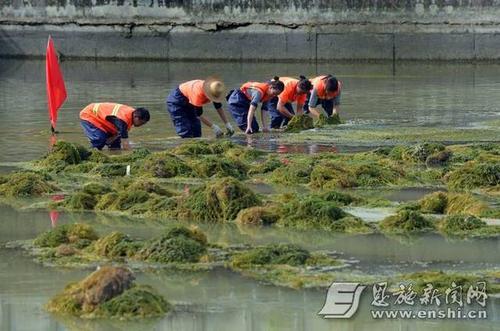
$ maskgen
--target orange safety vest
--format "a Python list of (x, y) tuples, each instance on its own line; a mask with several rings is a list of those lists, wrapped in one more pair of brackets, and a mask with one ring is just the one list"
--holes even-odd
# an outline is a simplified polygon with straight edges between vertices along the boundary
[(285, 86), (283, 91), (279, 96), (279, 101), (284, 104), (287, 103), (291, 103), (296, 101), (297, 103), (304, 104), (307, 96), (307, 94), (304, 94), (300, 95), (296, 93), (297, 87), (299, 80), (294, 78), (286, 77), (281, 77), (280, 79), (284, 84)]
[(342, 82), (338, 80), (338, 87), (337, 91), (328, 93), (326, 91), (326, 75), (322, 75), (324, 76), (319, 76), (312, 79), (311, 80), (312, 85), (313, 83), (313, 88), (316, 90), (318, 98), (322, 99), (326, 99), (326, 100), (334, 98), (340, 94), (342, 86)]
[(251, 82), (247, 82), (240, 87), (240, 89), (245, 96), (250, 100), (253, 98), (251, 96), (247, 89), (255, 89), (259, 91), (262, 95), (261, 102), (265, 102), (269, 100), (271, 97), (266, 93), (269, 89), (270, 85), (267, 83)]
[(210, 101), (204, 93), (203, 88), (204, 80), (193, 80), (186, 82), (179, 85), (179, 88), (182, 94), (188, 99), (190, 104), (195, 105), (193, 106), (201, 107), (205, 104), (209, 103)]
[(135, 109), (129, 106), (115, 103), (92, 103), (85, 107), (80, 113), (80, 119), (87, 121), (105, 132), (113, 135), (118, 133), (117, 128), (110, 122), (105, 119), (109, 116), (114, 116), (123, 121), (127, 124), (127, 129), (130, 130), (133, 124), (133, 113)]

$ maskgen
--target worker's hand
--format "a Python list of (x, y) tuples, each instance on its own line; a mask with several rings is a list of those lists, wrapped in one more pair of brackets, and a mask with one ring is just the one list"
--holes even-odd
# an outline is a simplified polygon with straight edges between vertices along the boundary
[(219, 138), (223, 136), (223, 132), (219, 126), (215, 124), (214, 125), (213, 123), (212, 128), (217, 139), (218, 138)]
[(235, 133), (235, 132), (231, 124), (232, 123), (227, 122), (225, 125), (226, 129), (227, 129), (226, 131), (226, 135), (231, 136)]
[(245, 132), (245, 134), (249, 134), (253, 133), (252, 127), (250, 126), (248, 126)]

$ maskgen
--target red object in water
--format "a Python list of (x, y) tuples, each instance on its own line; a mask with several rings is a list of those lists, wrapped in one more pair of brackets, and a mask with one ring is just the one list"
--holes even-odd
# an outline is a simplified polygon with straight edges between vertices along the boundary
[(60, 215), (58, 211), (54, 210), (53, 210), (49, 212), (50, 220), (51, 220), (51, 224), (52, 228), (56, 227), (59, 216)]
[(55, 132), (57, 121), (58, 110), (62, 105), (66, 99), (67, 95), (63, 77), (60, 68), (57, 55), (52, 38), (49, 35), (46, 53), (46, 82), (48, 106), (49, 116), (51, 124), (52, 132)]

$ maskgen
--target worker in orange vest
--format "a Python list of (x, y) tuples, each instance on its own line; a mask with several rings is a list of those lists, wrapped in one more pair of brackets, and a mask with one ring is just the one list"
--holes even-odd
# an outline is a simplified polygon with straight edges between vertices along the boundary
[(80, 113), (81, 124), (85, 134), (88, 138), (93, 148), (101, 150), (105, 145), (112, 149), (119, 149), (123, 146), (124, 149), (129, 149), (128, 136), (128, 132), (133, 126), (138, 127), (143, 125), (150, 120), (150, 115), (148, 110), (144, 108), (134, 108), (126, 105), (115, 103), (93, 103), (86, 106)]
[(310, 80), (313, 85), (313, 88), (310, 93), (304, 106), (304, 112), (309, 112), (314, 116), (319, 117), (321, 112), (317, 109), (320, 104), (329, 117), (338, 114), (339, 110), (341, 92), (342, 88), (342, 82), (337, 80), (333, 75), (321, 75)]
[(215, 78), (208, 78), (204, 80), (192, 80), (181, 84), (169, 94), (166, 101), (168, 113), (169, 112), (177, 134), (183, 138), (202, 137), (201, 121), (209, 127), (211, 127), (217, 138), (224, 134), (220, 127), (216, 124), (211, 122), (207, 117), (203, 115), (203, 106), (211, 102), (225, 125), (228, 134), (231, 135), (235, 132), (225, 115), (221, 103), (224, 99), (225, 95), (225, 87), (223, 82)]
[[(301, 114), (303, 111), (303, 107), (306, 101), (307, 95), (312, 88), (312, 83), (304, 76), (300, 76), (299, 79), (288, 77), (284, 77), (280, 79), (285, 85), (283, 92), (276, 98), (270, 100), (267, 106), (271, 119), (270, 128), (278, 129), (283, 126), (287, 125), (288, 121), (296, 114)], [(294, 112), (292, 104), (294, 101), (296, 104), (296, 112)]]
[(248, 82), (244, 84), (238, 89), (232, 90), (227, 97), (229, 111), (232, 115), (238, 126), (244, 133), (258, 133), (260, 128), (254, 115), (259, 103), (262, 103), (261, 110), (261, 115), (262, 127), (264, 132), (268, 131), (266, 125), (264, 112), (267, 112), (267, 102), (281, 93), (284, 88), (284, 84), (277, 76), (272, 80), (264, 83), (254, 82)]

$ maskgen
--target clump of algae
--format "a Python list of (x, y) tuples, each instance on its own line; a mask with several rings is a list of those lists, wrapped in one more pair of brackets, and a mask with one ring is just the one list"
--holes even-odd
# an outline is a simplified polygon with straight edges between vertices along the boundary
[(257, 162), (251, 165), (249, 170), (248, 173), (249, 175), (260, 174), (264, 174), (269, 173), (275, 170), (283, 165), (283, 162), (277, 156), (273, 155), (269, 155), (267, 158), (260, 162)]
[(304, 184), (309, 182), (311, 178), (312, 172), (315, 168), (316, 160), (309, 157), (295, 157), (289, 159), (285, 158), (280, 161), (281, 165), (274, 170), (272, 172), (269, 178), (272, 182), (280, 184)]
[(95, 209), (99, 210), (120, 211), (126, 211), (131, 209), (135, 207), (140, 204), (145, 203), (150, 198), (150, 194), (145, 191), (141, 190), (126, 190), (119, 193), (113, 192), (103, 195), (95, 206)]
[(314, 124), (312, 118), (306, 114), (299, 114), (293, 116), (288, 123), (285, 129), (285, 132), (299, 132), (303, 130), (306, 130), (314, 128)]
[(421, 211), (425, 213), (436, 213), (441, 214), (445, 213), (448, 203), (448, 195), (444, 192), (434, 192), (424, 196), (419, 202)]
[(103, 257), (111, 258), (111, 259), (123, 257), (130, 257), (134, 256), (141, 247), (143, 243), (136, 241), (132, 240), (129, 236), (120, 232), (115, 231), (103, 237), (102, 237), (95, 241), (92, 247), (92, 251), (96, 254)]
[(325, 126), (328, 125), (336, 125), (343, 124), (338, 113), (334, 114), (331, 116), (325, 116), (327, 115), (321, 113), (319, 117), (315, 122), (314, 120), (314, 127), (320, 128)]
[(464, 213), (479, 216), (489, 211), (487, 204), (477, 199), (471, 193), (457, 193), (433, 192), (423, 197), (419, 202), (420, 211), (424, 213), (429, 213), (446, 214), (450, 215), (455, 214), (460, 214)]
[(382, 220), (379, 224), (380, 229), (385, 232), (403, 233), (416, 232), (420, 232), (427, 231), (435, 229), (434, 223), (423, 216), (419, 212), (410, 210), (400, 210), (397, 214), (389, 216)]
[(98, 235), (92, 227), (86, 224), (78, 223), (73, 224), (66, 224), (60, 225), (37, 236), (33, 242), (35, 246), (42, 247), (50, 247), (52, 248), (57, 247), (62, 244), (72, 244), (79, 245), (81, 242), (87, 245), (98, 239)]
[(438, 228), (442, 231), (448, 233), (454, 233), (474, 230), (482, 228), (487, 226), (486, 222), (483, 221), (479, 218), (475, 216), (471, 215), (461, 214), (456, 214), (458, 215), (453, 215), (445, 217), (444, 219), (439, 222)]
[(169, 178), (179, 176), (190, 176), (192, 172), (191, 168), (184, 161), (178, 157), (174, 155), (167, 152), (161, 152), (159, 153), (154, 153), (145, 158), (141, 163), (137, 171), (142, 175), (143, 175), (161, 178)]
[(240, 179), (245, 179), (247, 176), (247, 166), (243, 163), (237, 160), (233, 160), (216, 155), (211, 155), (207, 156), (204, 156), (197, 159), (193, 160), (190, 164), (194, 172), (197, 176), (205, 178), (216, 177), (234, 177)]
[(152, 288), (148, 286), (139, 286), (134, 283), (135, 278), (131, 271), (122, 267), (103, 266), (79, 282), (70, 284), (60, 293), (54, 297), (47, 303), (46, 308), (49, 312), (58, 314), (89, 318), (118, 318), (122, 319), (143, 318), (147, 318), (163, 316), (171, 309), (171, 305), (162, 297), (154, 292)]
[(135, 179), (126, 179), (119, 181), (115, 181), (113, 187), (117, 192), (130, 191), (143, 191), (149, 193), (154, 193), (158, 195), (163, 196), (169, 197), (175, 194), (163, 186), (161, 184), (159, 181), (152, 178), (142, 178), (140, 177)]
[(448, 187), (453, 190), (470, 190), (475, 188), (495, 186), (500, 185), (500, 162), (486, 162), (470, 161), (447, 174), (446, 179)]
[(192, 156), (214, 154), (221, 154), (232, 148), (236, 147), (232, 142), (228, 140), (224, 140), (212, 142), (209, 142), (201, 140), (192, 140), (183, 143), (175, 148), (173, 151), (174, 154), (181, 155), (188, 155)]
[(112, 190), (109, 186), (99, 182), (87, 182), (82, 188), (82, 192), (89, 194), (94, 196), (101, 195), (111, 192)]
[(254, 265), (284, 264), (293, 266), (304, 265), (311, 255), (308, 251), (298, 246), (291, 244), (271, 244), (266, 246), (255, 248), (249, 251), (235, 255), (231, 261), (232, 266), (240, 268), (248, 267)]
[(236, 179), (228, 176), (227, 178), (217, 179), (211, 181), (198, 188), (194, 189), (190, 194), (181, 201), (178, 210), (178, 216), (184, 219), (197, 221), (212, 222), (221, 222), (234, 220), (239, 212), (243, 209), (255, 206), (260, 205), (260, 200), (252, 191)]
[(165, 263), (171, 263), (175, 262), (180, 263), (188, 263), (199, 262), (201, 256), (206, 252), (207, 246), (207, 239), (201, 231), (189, 229), (185, 227), (179, 226), (168, 230), (161, 236), (145, 242), (142, 248), (136, 253), (136, 258), (150, 262)]
[(284, 227), (290, 227), (300, 229), (321, 229), (334, 232), (353, 233), (365, 233), (372, 232), (373, 228), (367, 223), (358, 218), (351, 215), (343, 211), (335, 202), (327, 201), (315, 196), (306, 196), (298, 199), (293, 199), (283, 204), (283, 213), (280, 219), (278, 220), (277, 225)]
[(79, 164), (82, 160), (82, 155), (85, 159), (89, 156), (90, 152), (83, 147), (78, 147), (77, 145), (64, 141), (58, 141), (52, 146), (52, 150), (40, 160), (36, 162), (36, 166), (42, 167), (47, 170), (52, 171), (59, 171), (64, 169), (68, 165), (72, 165)]
[(76, 192), (69, 197), (64, 199), (60, 204), (66, 208), (70, 210), (93, 210), (97, 204), (98, 200), (96, 196), (85, 192)]
[(54, 192), (57, 188), (49, 182), (46, 176), (33, 172), (17, 172), (6, 176), (2, 181), (4, 182), (0, 186), (0, 195), (8, 197), (25, 197), (40, 196), (49, 193)]

